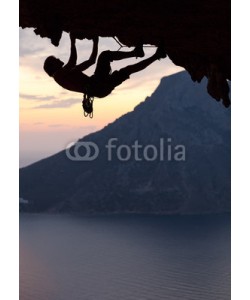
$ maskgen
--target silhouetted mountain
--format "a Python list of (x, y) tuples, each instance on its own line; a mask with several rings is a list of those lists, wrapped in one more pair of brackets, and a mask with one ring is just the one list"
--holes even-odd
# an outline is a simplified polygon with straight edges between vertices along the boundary
[[(64, 151), (27, 167), (20, 169), (20, 197), (29, 200), (29, 204), (25, 206), (27, 211), (102, 212), (170, 213), (197, 213), (230, 211), (230, 109), (225, 109), (221, 104), (214, 101), (206, 92), (206, 83), (205, 79), (201, 84), (194, 84), (186, 72), (180, 73), (163, 78), (153, 94), (135, 108), (133, 112), (128, 113), (98, 132), (89, 135), (80, 140), (80, 143), (89, 141), (97, 144), (100, 152), (98, 157), (92, 161), (73, 161), (69, 159)], [(107, 146), (109, 140), (113, 147), (108, 150)], [(76, 149), (73, 146), (70, 150), (71, 156)], [(79, 152), (84, 151), (84, 147), (79, 147)], [(120, 155), (125, 161), (119, 160)], [(112, 160), (108, 160), (110, 153)], [(119, 145), (126, 145), (119, 148)]]

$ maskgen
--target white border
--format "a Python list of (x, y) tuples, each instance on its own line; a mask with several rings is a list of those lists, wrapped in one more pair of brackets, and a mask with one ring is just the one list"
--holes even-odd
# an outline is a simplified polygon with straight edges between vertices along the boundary
[[(250, 198), (250, 177), (249, 173), (250, 165), (249, 157), (250, 149), (249, 136), (250, 102), (249, 89), (250, 85), (249, 74), (250, 45), (249, 38), (249, 11), (247, 1), (235, 0), (232, 3), (232, 101), (232, 226), (232, 300), (245, 299), (250, 299), (249, 278), (250, 244), (249, 240)], [(2, 176), (1, 191), (2, 196), (0, 224), (1, 236), (1, 252), (0, 256), (1, 274), (1, 284), (0, 295), (1, 299), (19, 299), (18, 267), (19, 263), (18, 200), (18, 99), (18, 13), (19, 1), (1, 1), (1, 8), (1, 80), (1, 113), (0, 124), (1, 132), (0, 163)]]
[(0, 6), (1, 16), (1, 48), (1, 96), (0, 119), (1, 140), (0, 155), (1, 184), (0, 235), (1, 239), (0, 256), (0, 273), (1, 279), (0, 299), (19, 299), (19, 220), (18, 197), (19, 193), (18, 189), (19, 141), (18, 129), (19, 124), (18, 99), (18, 77), (19, 47), (18, 42), (19, 38), (18, 34), (19, 26), (19, 5), (18, 1), (2, 1)]
[(249, 222), (250, 216), (250, 177), (249, 173), (250, 163), (250, 150), (249, 135), (250, 126), (249, 122), (250, 118), (250, 96), (249, 90), (250, 86), (249, 75), (249, 65), (250, 51), (249, 30), (250, 26), (249, 21), (249, 8), (247, 1), (237, 0), (232, 2), (232, 103), (232, 195), (232, 300), (245, 299), (250, 299), (249, 279), (250, 257), (250, 236), (249, 232), (250, 226)]

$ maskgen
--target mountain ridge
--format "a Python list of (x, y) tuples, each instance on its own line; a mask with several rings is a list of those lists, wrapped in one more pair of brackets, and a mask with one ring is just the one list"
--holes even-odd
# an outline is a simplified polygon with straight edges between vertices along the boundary
[[(31, 201), (25, 209), (29, 211), (51, 211), (96, 213), (101, 212), (175, 213), (190, 213), (219, 212), (230, 211), (230, 111), (225, 109), (206, 94), (205, 88), (206, 84), (205, 80), (199, 85), (192, 82), (185, 71), (162, 78), (158, 87), (145, 101), (137, 105), (133, 111), (126, 114), (98, 131), (78, 140), (80, 142), (90, 141), (97, 144), (100, 150), (99, 157), (95, 161), (79, 162), (73, 162), (68, 159), (63, 151), (27, 167), (20, 169), (20, 196)], [(141, 146), (140, 158), (146, 145), (158, 145), (162, 137), (167, 146), (171, 146), (173, 152), (175, 145), (186, 145), (186, 161), (136, 161), (132, 159), (127, 161), (119, 161), (114, 150), (111, 163), (107, 158), (107, 144), (109, 139), (115, 137), (119, 140), (113, 142), (118, 148), (121, 144), (131, 147), (137, 139)], [(166, 142), (170, 137), (171, 143)]]

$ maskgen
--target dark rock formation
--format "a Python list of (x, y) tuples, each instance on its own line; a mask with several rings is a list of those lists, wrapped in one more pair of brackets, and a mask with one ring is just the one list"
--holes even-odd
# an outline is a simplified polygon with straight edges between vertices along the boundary
[[(131, 112), (120, 118), (100, 131), (83, 138), (80, 142), (94, 142), (99, 148), (100, 152), (95, 161), (73, 161), (69, 159), (64, 151), (27, 167), (20, 169), (20, 196), (30, 202), (22, 208), (31, 211), (98, 212), (175, 213), (188, 213), (221, 212), (230, 211), (230, 110), (218, 109), (218, 104), (212, 100), (204, 90), (206, 80), (202, 81), (200, 85), (193, 83), (186, 72), (182, 72), (169, 77), (163, 78), (159, 86), (153, 94)], [(118, 149), (119, 145), (127, 145), (131, 150), (131, 157), (127, 160), (122, 161), (118, 159)], [(148, 161), (144, 153), (146, 145), (155, 145), (158, 155), (152, 161)], [(174, 156), (177, 152), (174, 147), (179, 145), (184, 145), (186, 149), (186, 160), (177, 161)], [(112, 161), (108, 160), (108, 151), (106, 146), (111, 138), (118, 138), (112, 142), (115, 146), (112, 150)], [(136, 140), (144, 147), (138, 150), (138, 161), (133, 146)], [(160, 139), (164, 139), (164, 155), (161, 161), (160, 144)], [(147, 153), (151, 158), (154, 154), (151, 147)], [(84, 148), (79, 148), (80, 155), (84, 155)], [(124, 148), (121, 154), (123, 158), (127, 155)], [(73, 153), (74, 147), (69, 151)]]
[(67, 32), (76, 31), (78, 39), (89, 38), (95, 35), (103, 37), (116, 37), (123, 45), (134, 46), (140, 43), (158, 45), (161, 40), (165, 42), (167, 54), (174, 63), (183, 67), (188, 71), (194, 81), (200, 82), (205, 75), (208, 79), (208, 93), (217, 100), (222, 99), (225, 106), (229, 106), (230, 102), (228, 96), (228, 85), (226, 79), (230, 79), (231, 67), (231, 2), (227, 0), (184, 0), (180, 1), (168, 0), (108, 0), (104, 1), (96, 0), (20, 0), (20, 24), (22, 28), (30, 27), (35, 28), (35, 33), (43, 37), (48, 37), (54, 45), (58, 46), (63, 31)]

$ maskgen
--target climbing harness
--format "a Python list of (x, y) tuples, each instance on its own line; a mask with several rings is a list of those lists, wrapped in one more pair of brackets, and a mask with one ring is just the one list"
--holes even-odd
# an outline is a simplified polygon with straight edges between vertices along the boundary
[(82, 104), (84, 115), (86, 117), (94, 118), (93, 117), (93, 105), (94, 97), (90, 96), (86, 94), (84, 94)]

